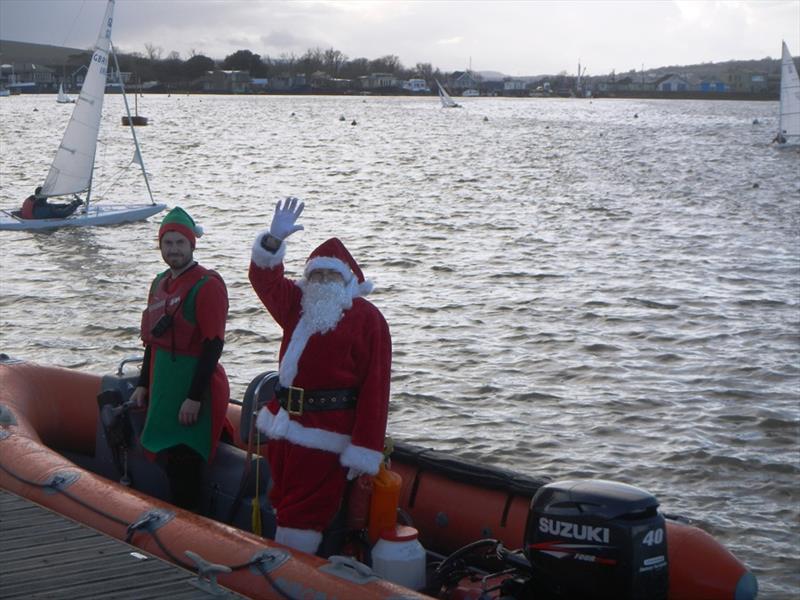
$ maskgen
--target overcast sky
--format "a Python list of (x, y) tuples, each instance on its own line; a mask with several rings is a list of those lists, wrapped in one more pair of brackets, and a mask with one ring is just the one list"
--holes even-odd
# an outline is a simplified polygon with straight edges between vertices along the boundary
[[(218, 60), (240, 49), (276, 58), (285, 53), (300, 56), (309, 48), (335, 48), (350, 58), (374, 58), (395, 54), (406, 68), (425, 61), (447, 72), (467, 68), (499, 71), (513, 76), (576, 72), (579, 60), (589, 76), (644, 68), (780, 56), (781, 39), (786, 41), (793, 56), (800, 54), (800, 0), (593, 0), (532, 1), (342, 0), (117, 0), (112, 39), (120, 52), (145, 52), (145, 43), (162, 48), (164, 57), (176, 50), (184, 60), (196, 52)], [(94, 43), (106, 0), (0, 0), (0, 39), (86, 48)]]

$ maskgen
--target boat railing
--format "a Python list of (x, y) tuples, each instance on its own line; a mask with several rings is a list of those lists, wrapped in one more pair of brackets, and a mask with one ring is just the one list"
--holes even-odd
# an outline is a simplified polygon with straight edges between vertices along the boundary
[(124, 373), (124, 368), (127, 364), (134, 363), (142, 363), (144, 356), (131, 356), (122, 359), (119, 364), (116, 373), (117, 376), (121, 377)]

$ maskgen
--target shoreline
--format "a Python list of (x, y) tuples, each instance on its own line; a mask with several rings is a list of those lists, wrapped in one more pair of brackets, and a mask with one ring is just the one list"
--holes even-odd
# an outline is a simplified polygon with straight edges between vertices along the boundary
[[(559, 99), (572, 98), (582, 100), (607, 99), (648, 99), (671, 100), (720, 100), (743, 101), (779, 101), (779, 97), (772, 94), (753, 94), (737, 92), (652, 92), (629, 91), (625, 92), (602, 93), (582, 98), (563, 93), (526, 95), (520, 94), (504, 94), (472, 96), (468, 99), (495, 98), (524, 99), (529, 98)], [(145, 92), (141, 91), (126, 90), (126, 94), (157, 95), (173, 94), (207, 96), (219, 95), (228, 96), (332, 96), (424, 98), (437, 99), (437, 94), (423, 94), (405, 93), (397, 90), (377, 91), (329, 91), (316, 89), (283, 91), (250, 91), (246, 92), (191, 90), (182, 89), (149, 89)], [(11, 96), (54, 95), (53, 90), (12, 93)], [(106, 90), (107, 95), (121, 94), (119, 89)], [(463, 96), (454, 96), (455, 99)]]

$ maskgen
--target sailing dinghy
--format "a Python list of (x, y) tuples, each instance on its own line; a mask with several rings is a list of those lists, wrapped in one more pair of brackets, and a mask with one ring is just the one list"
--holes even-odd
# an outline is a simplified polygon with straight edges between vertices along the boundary
[[(96, 148), (109, 63), (109, 54), (112, 50), (111, 37), (115, 0), (108, 0), (105, 13), (87, 73), (62, 140), (41, 190), (42, 195), (49, 197), (65, 196), (83, 200), (83, 207), (68, 217), (48, 219), (23, 219), (18, 211), (0, 211), (0, 230), (34, 230), (64, 227), (76, 227), (110, 225), (142, 220), (165, 209), (167, 205), (154, 203), (135, 132), (131, 126), (131, 131), (135, 148), (133, 161), (139, 164), (150, 198), (150, 204), (104, 206), (90, 204)], [(122, 87), (126, 111), (130, 114), (126, 96)], [(86, 194), (82, 199), (78, 194)]]
[(779, 129), (774, 140), (778, 148), (800, 147), (800, 79), (792, 57), (785, 42), (782, 42), (782, 51)]
[(439, 97), (443, 108), (457, 108), (461, 106), (453, 100), (438, 80), (436, 80), (437, 85), (439, 93)]
[(56, 98), (57, 103), (62, 104), (75, 103), (75, 100), (69, 97), (64, 90), (63, 84), (59, 84), (59, 88), (58, 92), (57, 99)]

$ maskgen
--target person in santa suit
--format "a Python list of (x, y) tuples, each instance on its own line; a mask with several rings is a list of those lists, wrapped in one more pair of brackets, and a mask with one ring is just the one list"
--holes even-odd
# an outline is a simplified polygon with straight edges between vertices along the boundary
[(284, 332), (279, 353), (279, 375), (275, 395), (258, 414), (257, 428), (268, 438), (268, 456), (274, 482), (269, 496), (276, 512), (277, 527), (275, 541), (312, 554), (317, 551), (323, 534), (342, 504), (347, 481), (363, 474), (377, 474), (381, 463), (388, 415), (391, 367), (391, 339), (388, 325), (378, 308), (364, 298), (373, 287), (340, 239), (330, 238), (310, 253), (301, 279), (294, 281), (285, 277), (283, 261), (286, 251), (286, 238), (304, 227), (296, 222), (305, 206), (294, 197), (277, 203), (269, 230), (259, 234), (253, 244), (248, 278), (261, 301)]
[(165, 216), (159, 230), (159, 246), (162, 257), (169, 268), (157, 276), (150, 285), (147, 306), (142, 315), (141, 337), (145, 345), (145, 355), (139, 381), (130, 399), (138, 406), (147, 405), (146, 422), (139, 441), (146, 451), (163, 457), (174, 505), (193, 510), (199, 509), (204, 463), (212, 459), (223, 431), (231, 432), (232, 428), (226, 416), (229, 399), (229, 386), (226, 374), (219, 360), (222, 352), (228, 308), (227, 290), (223, 280), (216, 272), (204, 268), (193, 259), (197, 236), (203, 232), (183, 208), (176, 207)]

